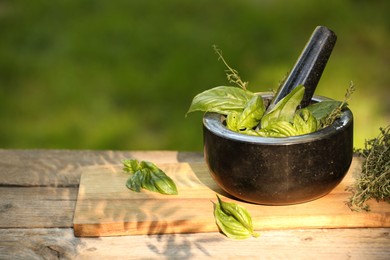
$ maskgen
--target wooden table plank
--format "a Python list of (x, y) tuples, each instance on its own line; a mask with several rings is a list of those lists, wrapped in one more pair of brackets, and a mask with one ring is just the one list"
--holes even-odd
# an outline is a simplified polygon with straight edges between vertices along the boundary
[(120, 163), (124, 159), (131, 159), (147, 160), (159, 163), (190, 162), (203, 161), (203, 157), (202, 153), (196, 152), (156, 151), (114, 151), (62, 150), (8, 150), (0, 149), (0, 186), (56, 186), (73, 187), (78, 186), (80, 179), (80, 168), (87, 166), (98, 165), (107, 165)]
[(240, 241), (228, 239), (218, 233), (154, 235), (90, 238), (74, 238), (72, 229), (55, 229), (0, 229), (0, 259), (128, 259), (333, 259), (384, 259), (389, 259), (390, 251), (390, 240), (389, 229), (382, 228), (372, 229), (323, 229), (301, 230), (263, 231), (259, 238)]
[(49, 228), (58, 227), (72, 227), (72, 223), (77, 196), (78, 188), (76, 187), (72, 188), (64, 187), (60, 188), (48, 187), (0, 187), (0, 228), (41, 228), (45, 227)]

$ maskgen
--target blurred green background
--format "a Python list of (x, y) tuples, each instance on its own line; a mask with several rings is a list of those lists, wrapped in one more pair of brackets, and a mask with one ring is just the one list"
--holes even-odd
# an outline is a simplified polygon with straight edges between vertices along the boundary
[(362, 147), (365, 139), (377, 136), (380, 127), (390, 123), (389, 83), (390, 45), (390, 0), (321, 0), (317, 1), (247, 0), (188, 1), (180, 0), (151, 1), (143, 0), (121, 1), (91, 0), (35, 1), (1, 0), (0, 5), (0, 148), (36, 148), (150, 150), (202, 150), (201, 113), (185, 115), (194, 95), (204, 90), (220, 85), (228, 85), (224, 72), (225, 68), (212, 49), (213, 44), (218, 45), (229, 64), (239, 72), (244, 81), (249, 81), (250, 91), (268, 91), (277, 88), (279, 82), (291, 69), (316, 25), (326, 25), (338, 34), (338, 41), (315, 94), (341, 100), (351, 80), (357, 89), (349, 103), (355, 117), (355, 147)]

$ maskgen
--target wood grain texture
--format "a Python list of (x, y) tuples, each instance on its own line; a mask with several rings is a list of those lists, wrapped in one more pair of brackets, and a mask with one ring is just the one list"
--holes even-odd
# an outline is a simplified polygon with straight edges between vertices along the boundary
[(143, 190), (139, 193), (130, 191), (124, 186), (128, 176), (122, 172), (120, 165), (102, 166), (89, 168), (85, 168), (82, 175), (74, 220), (74, 228), (76, 236), (102, 236), (177, 233), (187, 233), (214, 232), (218, 231), (213, 214), (213, 202), (216, 202), (216, 194), (221, 195), (224, 200), (233, 201), (246, 207), (251, 214), (255, 230), (314, 228), (345, 228), (368, 227), (390, 227), (390, 203), (371, 203), (371, 212), (353, 212), (345, 204), (351, 194), (344, 189), (353, 182), (352, 176), (356, 170), (360, 170), (360, 164), (355, 160), (343, 181), (329, 194), (319, 199), (307, 203), (288, 206), (266, 206), (247, 203), (235, 200), (222, 191), (212, 179), (205, 163), (184, 163), (162, 164), (157, 165), (175, 181), (179, 191), (178, 195), (164, 195)]
[(148, 259), (304, 259), (356, 259), (387, 260), (390, 254), (390, 238), (389, 229), (382, 228), (368, 229), (324, 229), (269, 231), (262, 231), (260, 237), (240, 241), (228, 239), (218, 233), (176, 234), (88, 238), (74, 238), (72, 229), (55, 229), (22, 229), (0, 230), (0, 259)]
[(58, 187), (57, 188), (51, 187), (0, 187), (0, 228), (41, 228), (45, 227), (49, 228), (56, 227), (72, 227), (73, 215), (77, 196), (78, 188)]
[(88, 151), (54, 150), (0, 150), (0, 228), (18, 228), (73, 227), (73, 215), (75, 207), (82, 169), (85, 167), (111, 165), (120, 163), (124, 159), (133, 158), (141, 160), (150, 160), (162, 163), (173, 163), (182, 161), (195, 162), (204, 160), (201, 153), (192, 152), (158, 151), (145, 152), (141, 151)]
[(202, 153), (192, 152), (162, 151), (118, 151), (60, 150), (8, 150), (0, 149), (0, 186), (24, 186), (29, 187), (34, 186), (75, 187), (79, 184), (81, 172), (80, 171), (83, 167), (97, 165), (107, 165), (118, 164), (124, 159), (130, 159), (149, 160), (158, 163), (190, 162), (203, 161)]
[(78, 151), (68, 150), (8, 150), (0, 149), (0, 228), (16, 228), (73, 227), (73, 215), (75, 207), (81, 173), (84, 167), (118, 164), (124, 159), (132, 158), (167, 163), (173, 163), (183, 161), (194, 162), (203, 161), (202, 153), (190, 152), (164, 151), (94, 151), (82, 150)]

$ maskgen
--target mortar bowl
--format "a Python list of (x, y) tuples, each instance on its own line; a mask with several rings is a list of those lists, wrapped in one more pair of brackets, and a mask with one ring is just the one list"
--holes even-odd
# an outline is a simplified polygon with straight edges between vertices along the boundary
[[(353, 155), (353, 115), (350, 109), (346, 108), (340, 118), (336, 119), (332, 125), (312, 133), (298, 136), (279, 138), (273, 138), (252, 136), (239, 133), (227, 129), (224, 124), (224, 116), (216, 113), (206, 113), (203, 118), (204, 157), (211, 175), (214, 180), (224, 191), (238, 199), (256, 204), (271, 205), (286, 205), (302, 203), (317, 199), (329, 193), (341, 182), (350, 167)], [(312, 102), (320, 102), (331, 99), (314, 95)], [(272, 94), (260, 94), (264, 100), (272, 100)]]

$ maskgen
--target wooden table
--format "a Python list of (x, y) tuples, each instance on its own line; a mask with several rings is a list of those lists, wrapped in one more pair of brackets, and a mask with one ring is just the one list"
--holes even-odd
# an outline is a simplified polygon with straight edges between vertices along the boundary
[(87, 238), (79, 238), (74, 236), (72, 224), (80, 179), (81, 169), (86, 166), (112, 164), (116, 164), (124, 159), (133, 158), (152, 161), (156, 163), (199, 162), (203, 161), (202, 153), (190, 152), (160, 151), (86, 151), (52, 150), (0, 150), (0, 259), (158, 259), (202, 259), (206, 258), (235, 259), (384, 259), (390, 259), (390, 228), (321, 229), (260, 231), (260, 238), (241, 241), (231, 240), (218, 233), (174, 234)]

